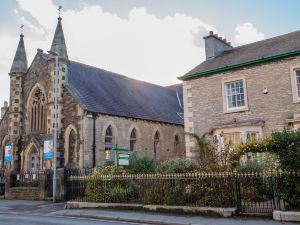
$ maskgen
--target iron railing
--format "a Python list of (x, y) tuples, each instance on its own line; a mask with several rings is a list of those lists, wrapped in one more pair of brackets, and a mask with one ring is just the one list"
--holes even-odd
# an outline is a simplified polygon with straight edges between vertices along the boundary
[(39, 171), (29, 171), (25, 172), (17, 173), (12, 173), (11, 176), (11, 187), (38, 187), (38, 181)]
[(4, 195), (5, 191), (5, 171), (4, 169), (0, 169), (0, 195)]
[(48, 169), (44, 171), (45, 175), (45, 191), (46, 197), (52, 197), (53, 195), (53, 170), (49, 169)]
[(293, 209), (300, 210), (300, 177), (299, 173), (285, 173), (281, 172), (271, 173), (197, 173), (175, 174), (150, 174), (128, 175), (102, 175), (99, 173), (92, 173), (92, 169), (76, 171), (68, 171), (66, 175), (67, 189), (67, 200), (110, 203), (125, 203), (150, 204), (176, 206), (209, 207), (237, 207), (239, 212), (248, 213), (270, 213), (275, 209)]

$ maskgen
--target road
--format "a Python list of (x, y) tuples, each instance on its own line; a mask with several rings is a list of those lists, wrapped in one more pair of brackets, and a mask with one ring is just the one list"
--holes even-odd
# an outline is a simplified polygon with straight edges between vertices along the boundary
[[(80, 225), (132, 225), (146, 225), (147, 223), (158, 224), (164, 223), (179, 224), (217, 225), (294, 225), (294, 223), (285, 223), (277, 221), (274, 221), (269, 218), (239, 217), (228, 218), (216, 217), (211, 217), (171, 214), (167, 214), (152, 212), (147, 212), (132, 210), (92, 209), (64, 209), (65, 203), (55, 203), (40, 201), (8, 200), (0, 200), (0, 225)], [(127, 222), (120, 222), (122, 221), (129, 221)]]
[(113, 221), (105, 221), (89, 219), (76, 218), (56, 217), (45, 216), (35, 215), (22, 215), (18, 214), (0, 213), (0, 225), (134, 225), (134, 223), (115, 222)]

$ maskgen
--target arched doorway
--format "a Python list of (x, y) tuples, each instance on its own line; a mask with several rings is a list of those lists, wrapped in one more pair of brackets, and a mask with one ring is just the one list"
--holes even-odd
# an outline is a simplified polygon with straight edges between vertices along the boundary
[(74, 125), (70, 124), (67, 128), (65, 132), (64, 151), (64, 165), (69, 168), (78, 168), (79, 166), (79, 149), (80, 149), (78, 145), (78, 134), (76, 129)]

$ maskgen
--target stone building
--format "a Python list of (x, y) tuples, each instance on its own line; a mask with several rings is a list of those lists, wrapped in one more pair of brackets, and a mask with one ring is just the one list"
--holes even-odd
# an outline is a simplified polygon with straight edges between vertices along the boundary
[[(257, 139), (270, 134), (274, 131), (280, 131), (285, 128), (296, 129), (300, 127), (300, 31), (237, 47), (233, 47), (225, 40), (210, 32), (208, 36), (204, 37), (205, 41), (206, 60), (186, 74), (180, 78), (183, 82), (184, 110), (184, 117), (185, 131), (201, 135), (207, 132), (211, 132), (217, 140), (224, 143), (229, 142), (237, 143), (253, 138)], [(195, 157), (195, 144), (192, 138), (185, 136), (187, 157)]]
[[(168, 87), (164, 87), (136, 80), (111, 72), (69, 60), (62, 25), (62, 19), (59, 17), (50, 51), (58, 53), (59, 57), (58, 114), (58, 144), (57, 167), (91, 167), (100, 165), (107, 161), (114, 161), (114, 152), (113, 148), (116, 144), (120, 147), (129, 149), (134, 152), (151, 156), (158, 160), (163, 160), (169, 157), (184, 155), (183, 132), (182, 85), (177, 85)], [(45, 160), (43, 154), (44, 142), (53, 139), (54, 117), (54, 90), (55, 60), (53, 56), (38, 49), (31, 65), (28, 67), (23, 34), (21, 34), (20, 39), (10, 72), (10, 95), (9, 108), (6, 102), (1, 111), (0, 132), (1, 154), (1, 167), (23, 170), (39, 169), (52, 167), (52, 160)], [(11, 145), (13, 149), (13, 159), (11, 163), (4, 163), (4, 150), (6, 145)]]

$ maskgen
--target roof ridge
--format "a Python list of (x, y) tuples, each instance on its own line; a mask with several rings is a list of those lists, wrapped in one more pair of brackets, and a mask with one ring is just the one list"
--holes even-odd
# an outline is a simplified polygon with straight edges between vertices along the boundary
[(233, 49), (225, 50), (224, 53), (227, 52), (233, 51), (241, 48), (246, 47), (250, 45), (254, 45), (255, 44), (264, 42), (272, 40), (281, 38), (285, 36), (288, 36), (292, 34), (297, 33), (299, 32), (300, 34), (300, 30), (298, 30), (296, 31), (291, 32), (284, 34), (280, 34), (282, 35), (275, 36), (265, 39), (258, 41), (253, 42), (246, 44), (235, 47)]
[(138, 82), (143, 83), (150, 85), (156, 86), (160, 88), (162, 88), (168, 90), (169, 90), (168, 86), (164, 86), (152, 83), (145, 81), (140, 80), (126, 76), (126, 75), (115, 73), (117, 72), (114, 72), (104, 69), (91, 65), (86, 64), (81, 62), (73, 61), (75, 60), (70, 60), (70, 62), (71, 62), (85, 66), (98, 70), (104, 71), (113, 74), (111, 75), (122, 77), (126, 79)]

